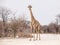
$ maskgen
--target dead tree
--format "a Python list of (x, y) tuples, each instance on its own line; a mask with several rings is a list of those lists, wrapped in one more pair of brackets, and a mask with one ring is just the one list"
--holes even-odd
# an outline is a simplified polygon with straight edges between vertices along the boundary
[(2, 37), (6, 36), (5, 35), (5, 31), (7, 30), (7, 25), (6, 24), (8, 15), (10, 14), (10, 10), (9, 10), (6, 8), (0, 7), (0, 15), (2, 19), (3, 24), (2, 25)]
[(59, 13), (56, 17), (56, 21), (57, 25), (60, 25), (60, 15)]

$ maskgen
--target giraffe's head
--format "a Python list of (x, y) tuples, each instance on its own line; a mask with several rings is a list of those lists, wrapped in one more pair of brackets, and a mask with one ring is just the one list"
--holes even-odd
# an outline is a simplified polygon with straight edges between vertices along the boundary
[(30, 9), (33, 7), (30, 5), (27, 7)]

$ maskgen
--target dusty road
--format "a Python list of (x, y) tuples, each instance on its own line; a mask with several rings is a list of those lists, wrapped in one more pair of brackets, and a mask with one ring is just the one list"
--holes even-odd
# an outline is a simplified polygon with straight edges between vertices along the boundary
[(41, 34), (41, 40), (33, 41), (34, 40), (30, 41), (29, 42), (29, 38), (25, 38), (13, 39), (5, 39), (7, 38), (3, 39), (0, 39), (0, 45), (60, 45), (60, 35), (58, 34)]

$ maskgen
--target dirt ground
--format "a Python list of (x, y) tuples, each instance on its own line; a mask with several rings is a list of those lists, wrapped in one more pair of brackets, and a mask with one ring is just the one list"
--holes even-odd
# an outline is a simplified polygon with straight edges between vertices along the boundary
[(33, 41), (33, 38), (32, 41), (30, 41), (28, 40), (31, 38), (17, 38), (13, 39), (15, 38), (12, 39), (8, 38), (0, 39), (0, 45), (60, 45), (60, 34), (41, 34), (40, 37), (41, 35), (41, 40), (39, 40)]

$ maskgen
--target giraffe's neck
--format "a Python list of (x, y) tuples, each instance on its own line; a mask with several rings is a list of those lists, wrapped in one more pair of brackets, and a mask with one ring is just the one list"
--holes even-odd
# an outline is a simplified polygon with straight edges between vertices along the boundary
[(29, 9), (30, 11), (31, 21), (34, 21), (36, 19), (34, 17), (31, 9)]

